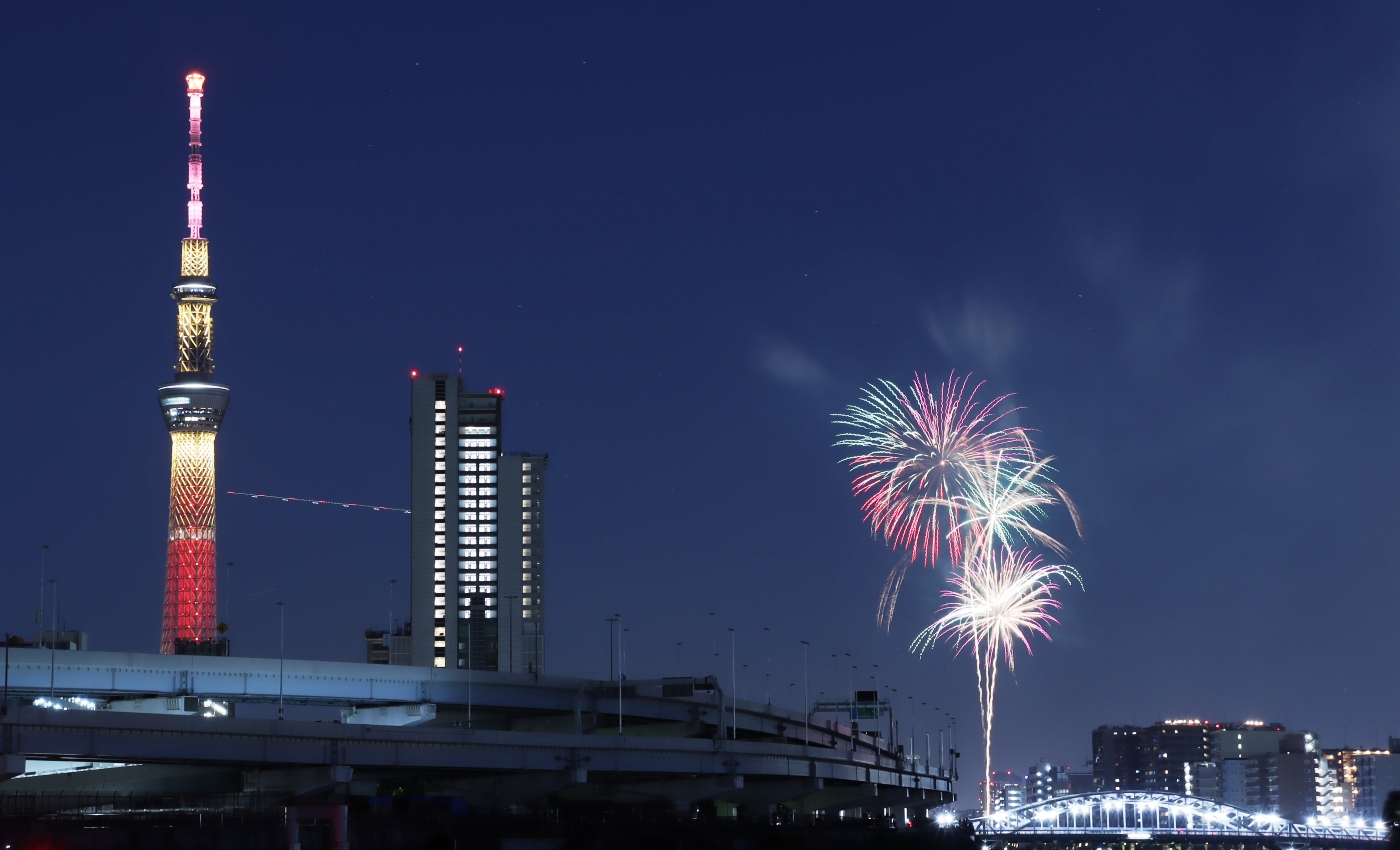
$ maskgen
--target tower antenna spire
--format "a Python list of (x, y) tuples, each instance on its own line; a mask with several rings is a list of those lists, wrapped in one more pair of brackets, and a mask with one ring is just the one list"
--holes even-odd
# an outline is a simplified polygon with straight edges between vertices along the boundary
[(187, 186), (190, 192), (190, 196), (187, 206), (187, 216), (190, 239), (201, 239), (202, 219), (202, 203), (200, 194), (203, 187), (201, 146), (202, 124), (201, 109), (202, 103), (204, 76), (195, 71), (186, 76), (189, 103), (189, 126), (190, 148)]
[(458, 345), (457, 350), (459, 387), (461, 390), (465, 390), (465, 385), (463, 379), (463, 356), (464, 346)]

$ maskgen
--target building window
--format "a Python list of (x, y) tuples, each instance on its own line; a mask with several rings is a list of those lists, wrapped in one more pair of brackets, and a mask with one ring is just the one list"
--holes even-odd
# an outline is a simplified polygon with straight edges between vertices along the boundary
[(460, 475), (458, 483), (461, 484), (473, 484), (477, 483), (477, 476), (473, 475)]
[(523, 462), (522, 465), (522, 471), (532, 471), (532, 464), (529, 462)]
[(528, 508), (532, 507), (532, 500), (528, 499), (523, 499), (521, 505), (524, 508)]
[(523, 511), (522, 514), (522, 520), (532, 520), (533, 516), (531, 511)]
[(526, 548), (522, 550), (522, 556), (531, 556), (532, 552), (530, 548)]
[[(533, 593), (533, 585), (522, 585), (522, 593)], [(530, 598), (526, 597), (525, 604), (529, 604), (529, 599)]]
[(437, 557), (445, 558), (445, 548), (434, 548), (434, 556)]
[(522, 538), (522, 543), (529, 546), (532, 542), (532, 537), (527, 535)]
[(445, 657), (434, 657), (434, 667), (446, 667)]
[(478, 495), (477, 488), (460, 487), (458, 493), (459, 496), (470, 496), (474, 497)]
[(445, 597), (439, 596), (434, 598), (434, 605), (439, 608), (445, 607), (446, 603)]
[(522, 483), (531, 483), (533, 476), (528, 474), (522, 476)]
[(446, 594), (446, 588), (444, 584), (436, 584), (434, 587), (434, 593), (439, 594)]
[(445, 523), (434, 523), (434, 532), (445, 532), (446, 527)]
[(434, 496), (438, 496), (445, 497), (446, 491), (445, 486), (434, 486)]
[(527, 486), (522, 488), (522, 494), (526, 496), (532, 495), (532, 488)]
[(522, 617), (526, 618), (530, 618), (534, 616), (534, 611), (526, 609), (522, 613)]
[(497, 612), (494, 610), (487, 610), (484, 614), (485, 618), (492, 619), (496, 618)]

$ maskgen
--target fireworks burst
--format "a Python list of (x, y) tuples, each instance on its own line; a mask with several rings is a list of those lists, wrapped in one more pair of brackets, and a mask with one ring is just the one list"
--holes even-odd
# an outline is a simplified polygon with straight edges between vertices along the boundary
[(952, 588), (942, 594), (949, 601), (939, 609), (940, 616), (916, 638), (910, 648), (921, 655), (942, 638), (951, 641), (956, 655), (970, 648), (976, 665), (984, 751), (984, 788), (990, 789), (990, 755), (998, 668), (1003, 658), (1009, 671), (1014, 672), (1017, 643), (1031, 653), (1030, 635), (1037, 633), (1049, 640), (1047, 625), (1058, 622), (1051, 612), (1061, 606), (1052, 596), (1062, 581), (1083, 584), (1080, 575), (1069, 566), (1043, 564), (1040, 557), (1023, 548), (978, 551), (950, 580)]
[(854, 473), (853, 490), (874, 533), (908, 554), (896, 564), (887, 580), (878, 615), (879, 622), (888, 628), (908, 566), (917, 561), (935, 564), (945, 538), (952, 563), (961, 561), (964, 542), (963, 504), (954, 497), (965, 497), (987, 468), (1012, 470), (1036, 464), (1034, 448), (1024, 429), (1003, 424), (1005, 418), (1019, 409), (1005, 405), (1012, 396), (1006, 394), (981, 405), (976, 397), (983, 384), (969, 385), (970, 378), (952, 375), (935, 390), (927, 377), (916, 374), (909, 392), (886, 380), (865, 387), (861, 402), (832, 417), (846, 431), (838, 436), (837, 445), (855, 449), (857, 453), (844, 459)]
[(981, 384), (969, 387), (969, 378), (951, 374), (935, 395), (926, 376), (916, 375), (909, 393), (886, 380), (866, 387), (861, 401), (833, 419), (846, 430), (836, 443), (858, 451), (845, 460), (854, 475), (853, 488), (873, 532), (902, 553), (884, 584), (877, 620), (888, 629), (909, 566), (918, 561), (934, 566), (945, 541), (952, 566), (944, 603), (935, 619), (910, 646), (921, 655), (941, 639), (951, 643), (957, 654), (969, 649), (975, 660), (984, 747), (984, 779), (990, 780), (990, 756), (997, 674), (1002, 662), (1013, 673), (1018, 643), (1029, 653), (1033, 633), (1049, 639), (1047, 626), (1057, 622), (1051, 612), (1060, 607), (1053, 594), (1066, 582), (1083, 583), (1071, 566), (1045, 564), (1028, 546), (1040, 546), (1064, 556), (1067, 547), (1040, 527), (1053, 506), (1064, 505), (1078, 533), (1081, 519), (1071, 499), (1051, 478), (1050, 457), (1039, 458), (1026, 430), (1003, 421), (1020, 408), (1008, 406), (1009, 394), (983, 404), (975, 400)]

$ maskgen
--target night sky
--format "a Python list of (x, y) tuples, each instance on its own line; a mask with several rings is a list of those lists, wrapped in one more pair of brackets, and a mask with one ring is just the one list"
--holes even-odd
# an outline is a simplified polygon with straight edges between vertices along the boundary
[[(216, 284), (215, 357), (233, 398), (219, 441), (219, 488), (407, 507), (409, 370), (452, 371), (462, 344), (469, 389), (506, 388), (506, 449), (548, 451), (548, 666), (555, 674), (606, 676), (609, 615), (623, 614), (629, 677), (676, 674), (729, 670), (729, 627), (735, 627), (742, 695), (802, 705), (802, 639), (811, 641), (811, 696), (829, 698), (877, 674), (921, 742), (937, 707), (958, 717), (966, 778), (979, 772), (973, 663), (940, 648), (918, 661), (905, 649), (937, 608), (944, 572), (914, 574), (888, 635), (874, 624), (880, 585), (896, 556), (863, 526), (831, 420), (869, 381), (970, 371), (992, 393), (1013, 392), (1085, 520), (1070, 557), (1087, 589), (1062, 592), (1061, 624), (1001, 684), (993, 766), (1021, 771), (1039, 757), (1082, 768), (1094, 726), (1181, 717), (1272, 720), (1320, 732), (1324, 746), (1381, 744), (1399, 729), (1396, 676), (1397, 285), (1400, 251), (1400, 6), (1379, 3), (733, 4), (381, 4), (52, 4), (12, 4), (0, 29), (0, 339), (1, 629), (32, 635), (43, 543), (67, 625), (89, 631), (92, 648), (155, 652), (159, 638), (170, 451), (154, 392), (171, 372), (179, 241), (185, 230), (186, 72), (205, 72), (205, 218)], [(409, 523), (403, 515), (220, 496), (219, 559), (236, 563), (222, 589), (237, 654), (277, 655), (276, 600), (286, 602), (289, 656), (363, 661), (362, 630), (388, 621), (390, 579), (405, 610)], [(1063, 514), (1048, 529), (1073, 536)]]

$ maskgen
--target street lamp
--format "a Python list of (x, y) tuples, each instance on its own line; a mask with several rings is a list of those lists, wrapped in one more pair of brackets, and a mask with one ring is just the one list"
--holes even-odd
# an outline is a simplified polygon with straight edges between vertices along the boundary
[(803, 651), (804, 707), (804, 747), (808, 746), (810, 729), (810, 718), (811, 714), (809, 692), (809, 675), (808, 671), (809, 641), (801, 640)]
[(614, 633), (614, 625), (617, 621), (617, 614), (613, 617), (604, 619), (609, 625), (609, 648), (608, 652), (609, 670), (609, 682), (615, 678), (614, 661), (615, 646)]
[[(617, 678), (618, 684), (618, 733), (620, 737), (623, 730), (623, 681), (625, 674), (622, 668), (622, 643), (621, 636), (619, 633), (618, 642), (618, 674)], [(614, 613), (614, 621), (620, 625), (622, 615)]]
[(52, 587), (53, 614), (51, 624), (51, 631), (49, 640), (51, 649), (51, 678), (50, 699), (54, 699), (55, 689), (56, 667), (57, 617), (58, 604), (57, 597), (57, 579), (48, 579)]
[(279, 613), (279, 711), (278, 720), (284, 720), (284, 673), (285, 651), (285, 607), (283, 602), (279, 601), (275, 603)]
[(736, 633), (733, 627), (728, 628), (731, 639), (731, 716), (731, 738), (737, 739), (737, 683), (736, 652)]

